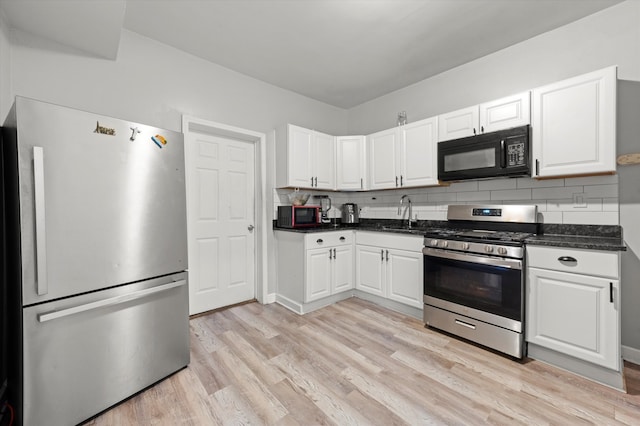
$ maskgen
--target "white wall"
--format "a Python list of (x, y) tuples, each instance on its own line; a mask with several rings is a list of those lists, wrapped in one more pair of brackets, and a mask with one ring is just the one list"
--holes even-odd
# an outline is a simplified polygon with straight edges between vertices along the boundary
[[(275, 178), (273, 134), (272, 129), (285, 123), (292, 123), (330, 133), (343, 134), (347, 130), (346, 111), (296, 94), (232, 71), (128, 31), (123, 31), (118, 56), (115, 61), (88, 56), (83, 53), (19, 31), (11, 31), (11, 70), (0, 69), (2, 83), (11, 80), (11, 98), (18, 95), (179, 131), (183, 114), (268, 134), (268, 152), (267, 187), (272, 189)], [(275, 292), (275, 259), (273, 250), (269, 250), (269, 293)], [(274, 247), (273, 234), (269, 232), (268, 245)], [(267, 204), (271, 205), (272, 191), (268, 191)]]
[(7, 114), (12, 104), (11, 87), (11, 74), (10, 70), (11, 66), (11, 52), (9, 40), (9, 32), (4, 13), (0, 9), (0, 126), (4, 122), (4, 118)]
[(80, 109), (180, 131), (182, 113), (193, 116), (266, 133), (278, 125), (291, 122), (329, 132), (344, 132), (346, 128), (346, 114), (344, 110), (321, 103), (221, 67), (129, 31), (123, 30), (117, 59), (113, 61), (91, 56), (14, 29), (12, 33), (12, 94), (24, 96)]
[(349, 110), (349, 134), (368, 134), (395, 126), (398, 111), (406, 111), (410, 122), (517, 93), (552, 82), (612, 65), (618, 65), (618, 79), (640, 81), (640, 2), (631, 0), (609, 8), (578, 21), (499, 51), (353, 108)]
[[(623, 344), (634, 349), (631, 354), (627, 354), (627, 358), (640, 364), (640, 316), (637, 311), (640, 303), (640, 165), (618, 166), (620, 189), (619, 193), (620, 203), (620, 222), (623, 228), (627, 251), (622, 254), (622, 300)], [(619, 81), (618, 88), (618, 103), (619, 107), (618, 122), (618, 154), (640, 153), (640, 81)]]
[[(0, 121), (4, 118), (15, 94), (180, 131), (181, 114), (186, 114), (266, 133), (273, 144), (272, 128), (287, 122), (333, 134), (365, 134), (395, 126), (397, 111), (407, 111), (409, 122), (496, 98), (614, 64), (619, 66), (618, 79), (640, 82), (640, 2), (630, 0), (568, 25), (346, 111), (323, 104), (236, 73), (127, 31), (123, 32), (117, 61), (95, 58), (20, 32), (10, 33), (10, 50), (4, 22), (0, 19)], [(411, 192), (416, 201), (420, 218), (443, 218), (442, 209), (449, 201), (468, 202), (481, 199), (519, 202), (523, 193), (531, 194), (529, 202), (545, 202), (546, 219), (553, 222), (572, 223), (578, 221), (573, 208), (562, 202), (566, 187), (590, 193), (591, 206), (601, 206), (599, 217), (588, 219), (608, 224), (618, 213), (613, 188), (620, 184), (623, 214), (621, 221), (631, 251), (626, 253), (623, 265), (623, 344), (640, 349), (640, 317), (633, 315), (640, 302), (640, 235), (632, 230), (636, 225), (632, 212), (640, 211), (636, 166), (617, 178), (595, 178), (587, 180), (563, 179), (542, 184), (523, 179), (467, 184)], [(365, 194), (333, 194), (337, 205), (351, 199), (370, 209), (364, 214), (373, 217), (393, 217), (399, 190)], [(621, 131), (619, 146), (640, 148), (637, 142), (638, 131)], [(274, 157), (271, 150), (269, 180), (273, 182)], [(269, 191), (269, 198), (276, 196), (276, 204), (283, 191)], [(276, 281), (270, 276), (270, 291), (274, 291)], [(638, 122), (636, 114), (626, 122)], [(500, 185), (516, 185), (504, 189)]]
[[(618, 154), (639, 152), (640, 115), (637, 98), (624, 92), (640, 85), (640, 1), (629, 0), (573, 23), (479, 59), (351, 109), (349, 113), (349, 134), (367, 134), (395, 126), (398, 111), (407, 111), (408, 121), (414, 121), (526, 90), (555, 81), (613, 65), (618, 65)], [(629, 250), (623, 254), (622, 269), (622, 342), (635, 361), (640, 363), (640, 316), (636, 314), (640, 301), (640, 235), (637, 216), (640, 211), (640, 166), (620, 167), (618, 178), (589, 178), (588, 184), (580, 179), (564, 179), (557, 182), (559, 186), (571, 187), (584, 185), (584, 189), (595, 202), (596, 210), (601, 198), (601, 210), (582, 213), (565, 201), (555, 199), (566, 189), (558, 188), (543, 192), (552, 196), (531, 195), (532, 201), (541, 198), (546, 207), (545, 222), (566, 223), (582, 223), (582, 218), (603, 224), (612, 222), (620, 209), (620, 221)], [(425, 190), (422, 196), (426, 198), (427, 207), (436, 209), (427, 215), (437, 216), (438, 197), (452, 202), (466, 202), (466, 195), (454, 190), (452, 195), (447, 189), (439, 196), (437, 190)], [(390, 203), (400, 198), (398, 190), (380, 194), (384, 201), (353, 197), (361, 202), (372, 204), (372, 214), (376, 216), (394, 215), (393, 206), (377, 206), (373, 203), (385, 204), (385, 197)], [(619, 207), (612, 203), (614, 185), (619, 187)], [(468, 195), (492, 200), (503, 198), (498, 194), (490, 193), (487, 198), (472, 192)], [(523, 189), (517, 179), (514, 190)], [(509, 201), (518, 196), (518, 192), (512, 192)], [(602, 194), (601, 190), (606, 190), (604, 198), (595, 194)], [(529, 195), (522, 193), (527, 204)]]

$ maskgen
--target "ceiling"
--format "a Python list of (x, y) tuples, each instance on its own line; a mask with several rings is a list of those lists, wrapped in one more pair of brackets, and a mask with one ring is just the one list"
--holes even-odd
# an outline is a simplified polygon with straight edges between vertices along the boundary
[(32, 33), (101, 57), (116, 59), (122, 28), (127, 29), (238, 72), (340, 108), (349, 108), (566, 24), (618, 3), (623, 0), (127, 0), (0, 0), (0, 10), (11, 27)]

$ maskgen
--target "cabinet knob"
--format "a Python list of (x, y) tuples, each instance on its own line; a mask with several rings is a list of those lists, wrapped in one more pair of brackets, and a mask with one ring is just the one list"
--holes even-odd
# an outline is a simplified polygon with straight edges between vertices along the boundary
[(338, 239), (341, 241), (345, 241), (346, 238), (343, 236), (342, 236)]
[(323, 240), (321, 239), (317, 239), (316, 243), (317, 242), (319, 244), (323, 243)]
[(577, 259), (574, 258), (570, 256), (562, 256), (558, 258), (558, 261), (563, 262), (577, 262)]

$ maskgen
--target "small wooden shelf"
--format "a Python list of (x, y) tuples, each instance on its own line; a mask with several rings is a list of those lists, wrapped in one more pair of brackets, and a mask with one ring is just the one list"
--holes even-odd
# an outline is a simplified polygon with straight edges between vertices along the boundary
[(625, 165), (640, 164), (640, 153), (633, 153), (629, 154), (624, 154), (617, 157), (617, 164), (620, 165)]

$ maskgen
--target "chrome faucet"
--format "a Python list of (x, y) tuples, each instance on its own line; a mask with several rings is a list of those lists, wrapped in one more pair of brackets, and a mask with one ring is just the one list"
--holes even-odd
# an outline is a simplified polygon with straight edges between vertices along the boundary
[(402, 196), (400, 200), (400, 204), (398, 208), (398, 215), (400, 215), (403, 204), (404, 199), (406, 198), (408, 203), (408, 220), (407, 225), (410, 230), (412, 226), (412, 204), (411, 200), (408, 195), (407, 196), (406, 194)]

